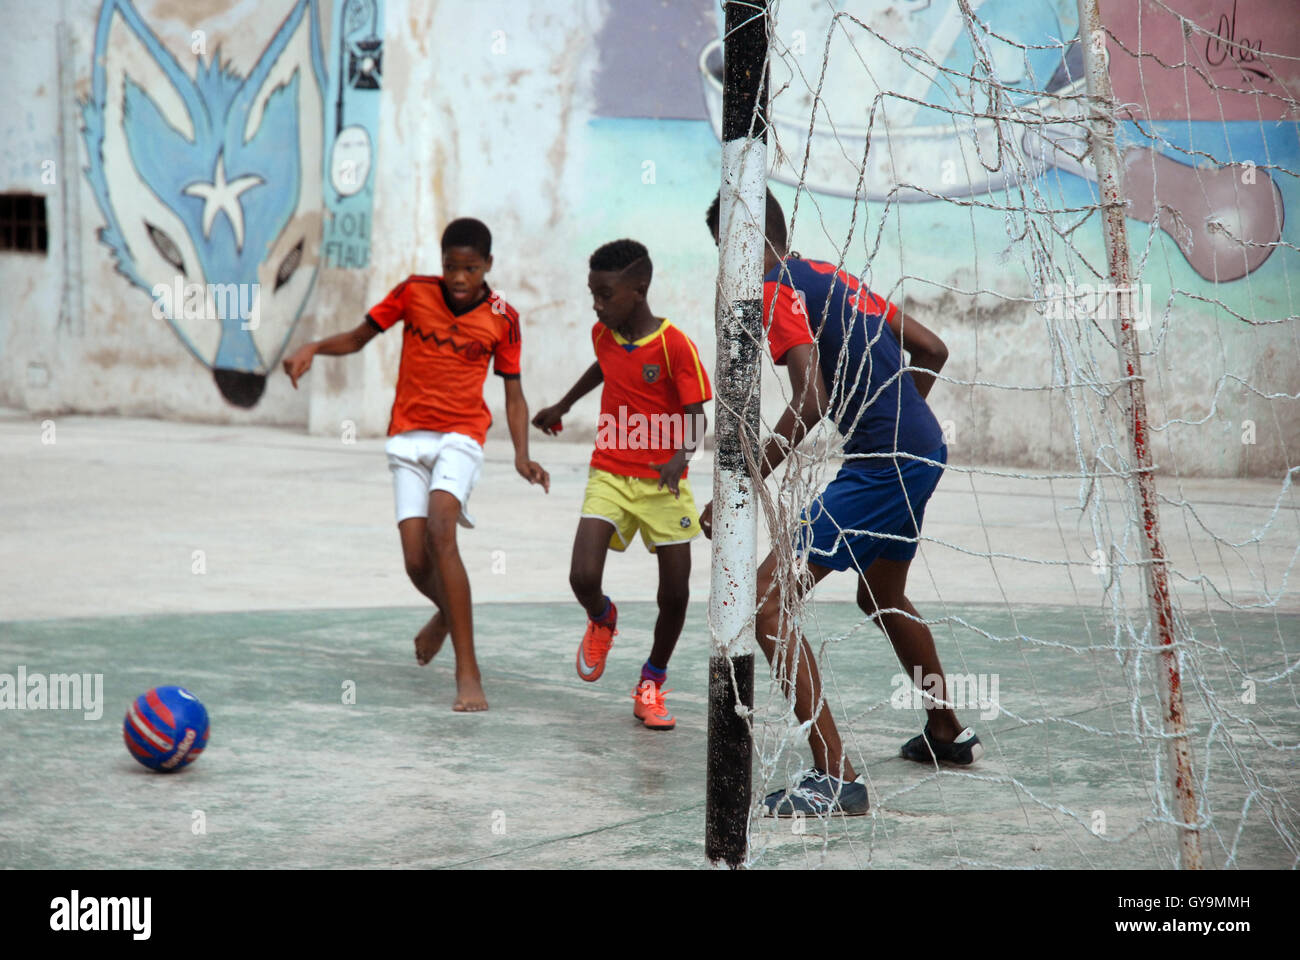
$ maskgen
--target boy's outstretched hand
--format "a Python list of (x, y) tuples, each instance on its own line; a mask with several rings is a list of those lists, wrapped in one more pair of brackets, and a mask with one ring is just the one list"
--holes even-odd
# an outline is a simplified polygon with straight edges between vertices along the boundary
[(712, 525), (713, 503), (711, 500), (704, 508), (699, 517), (699, 522), (702, 530), (706, 537), (711, 540), (712, 532)]
[(557, 434), (562, 429), (561, 418), (567, 412), (559, 403), (542, 409), (535, 416), (532, 421), (533, 425), (544, 433), (551, 435)]
[(539, 463), (523, 458), (517, 458), (515, 464), (517, 472), (531, 484), (539, 484), (543, 486), (545, 493), (549, 493), (549, 484), (550, 478), (548, 473)]
[(290, 378), (294, 389), (296, 389), (298, 379), (306, 373), (310, 368), (315, 351), (310, 343), (301, 347), (290, 356), (283, 361), (283, 369)]

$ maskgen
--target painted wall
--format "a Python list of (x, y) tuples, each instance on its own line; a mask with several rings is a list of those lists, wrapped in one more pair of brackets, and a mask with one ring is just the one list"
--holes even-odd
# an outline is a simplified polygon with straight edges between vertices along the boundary
[[(63, 222), (66, 167), (60, 137), (58, 53), (54, 17), (6, 17), (0, 78), (5, 94), (0, 109), (0, 190), (45, 195), (50, 225)], [(48, 255), (0, 253), (0, 366), (0, 403), (31, 409), (48, 401), (52, 394), (51, 379), (62, 377), (61, 355), (57, 343), (77, 335), (61, 283), (68, 258), (63, 245), (68, 239), (60, 229), (51, 235)]]
[[(70, 410), (297, 426), (322, 434), (386, 429), (401, 337), (379, 337), (359, 357), (320, 360), (296, 393), (276, 370), (285, 348), (356, 325), (367, 308), (410, 272), (438, 273), (441, 226), (457, 215), (484, 218), (495, 234), (493, 284), (523, 315), (525, 389), (534, 408), (557, 399), (590, 360), (585, 258), (599, 243), (630, 234), (648, 245), (656, 263), (650, 304), (693, 336), (710, 366), (716, 255), (702, 216), (718, 185), (716, 11), (708, 0), (643, 3), (632, 0), (351, 0), (67, 0), (31, 6), (0, 39), (4, 89), (0, 190), (44, 193), (51, 227), (48, 255), (0, 254), (0, 402), (40, 413)], [(772, 187), (791, 214), (800, 178), (792, 246), (806, 255), (840, 262), (938, 331), (951, 346), (950, 364), (932, 402), (962, 460), (1037, 467), (1072, 465), (1078, 456), (1063, 393), (1030, 388), (1116, 376), (1105, 328), (1052, 320), (1052, 295), (1012, 237), (1034, 225), (1070, 280), (1104, 259), (1096, 218), (1062, 239), (1073, 219), (1009, 215), (999, 206), (1087, 207), (1096, 177), (1067, 142), (1018, 141), (993, 174), (984, 162), (1000, 128), (955, 125), (943, 105), (960, 103), (963, 91), (873, 49), (883, 42), (859, 27), (836, 29), (806, 170), (800, 165), (831, 8), (960, 72), (974, 64), (969, 38), (953, 29), (952, 4), (878, 0), (782, 0), (777, 33), (787, 55), (774, 71), (774, 138), (801, 167), (777, 162)], [(1189, 38), (1149, 0), (1106, 0), (1116, 89), (1129, 107), (1120, 129), (1133, 206), (1128, 224), (1153, 317), (1144, 337), (1155, 417), (1188, 419), (1156, 435), (1157, 459), (1187, 473), (1277, 475), (1300, 443), (1300, 367), (1294, 327), (1299, 276), (1295, 251), (1300, 158), (1293, 107), (1275, 91), (1296, 88), (1294, 39), (1283, 0), (1240, 7), (1231, 0), (1182, 0), (1169, 4), (1205, 28)], [(1012, 106), (1077, 85), (1080, 73), (1057, 43), (1075, 36), (1074, 0), (992, 0), (972, 4), (998, 35), (1041, 50), (982, 38)], [(1234, 96), (1194, 87), (1114, 48), (1113, 43), (1192, 63)], [(257, 321), (222, 307), (208, 283), (259, 289)], [(1079, 389), (1083, 451), (1116, 439), (1089, 427), (1106, 401)], [(594, 436), (595, 397), (569, 415), (566, 439)], [(160, 309), (156, 286), (200, 285), (188, 317), (184, 295)], [(489, 444), (505, 442), (501, 386), (489, 377), (487, 398), (498, 420)], [(862, 58), (879, 84), (933, 105), (874, 98)], [(764, 409), (774, 420), (781, 383), (767, 371)], [(877, 106), (866, 174), (857, 182), (873, 101)], [(1244, 421), (1255, 422), (1255, 444), (1241, 443)]]

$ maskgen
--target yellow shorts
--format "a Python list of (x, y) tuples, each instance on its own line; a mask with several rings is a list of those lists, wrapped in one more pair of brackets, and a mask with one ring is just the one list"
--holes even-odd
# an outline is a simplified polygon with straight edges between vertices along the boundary
[(582, 516), (608, 520), (615, 528), (609, 548), (619, 551), (626, 550), (639, 530), (648, 550), (653, 553), (656, 547), (688, 542), (700, 534), (699, 515), (687, 479), (683, 478), (679, 484), (680, 497), (675, 497), (666, 487), (658, 489), (659, 480), (624, 476), (591, 467), (581, 512)]

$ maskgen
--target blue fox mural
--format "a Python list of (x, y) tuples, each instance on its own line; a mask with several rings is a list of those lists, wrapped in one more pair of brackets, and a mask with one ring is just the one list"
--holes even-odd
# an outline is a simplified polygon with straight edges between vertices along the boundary
[[(243, 408), (255, 406), (291, 335), (316, 279), (321, 232), (325, 73), (316, 0), (297, 0), (245, 78), (221, 63), (220, 49), (190, 77), (144, 22), (130, 0), (104, 0), (96, 27), (92, 97), (81, 105), (89, 163), (86, 173), (106, 223), (98, 235), (114, 254), (117, 271), (154, 298), (154, 315), (163, 317), (193, 356), (212, 371), (218, 389), (229, 402)], [(232, 310), (225, 291), (238, 291), (244, 309)]]

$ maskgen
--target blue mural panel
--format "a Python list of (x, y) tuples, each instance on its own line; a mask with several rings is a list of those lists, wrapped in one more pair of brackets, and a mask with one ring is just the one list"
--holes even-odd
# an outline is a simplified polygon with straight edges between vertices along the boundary
[(326, 215), (322, 252), (323, 265), (328, 268), (361, 269), (369, 265), (370, 246), (380, 98), (383, 87), (383, 0), (347, 0), (336, 4), (336, 19), (329, 60), (334, 69), (334, 94), (328, 106), (327, 129), (330, 138), (329, 179), (326, 189)]
[(235, 72), (216, 50), (206, 62), (197, 57), (191, 75), (150, 29), (130, 0), (104, 0), (96, 26), (91, 97), (82, 104), (88, 178), (106, 224), (98, 235), (114, 256), (117, 271), (152, 298), (152, 316), (167, 323), (191, 354), (212, 372), (218, 390), (233, 405), (252, 407), (262, 395), (267, 374), (279, 360), (316, 280), (322, 221), (322, 151), (326, 80), (316, 0), (297, 0), (268, 39), (247, 76)]

